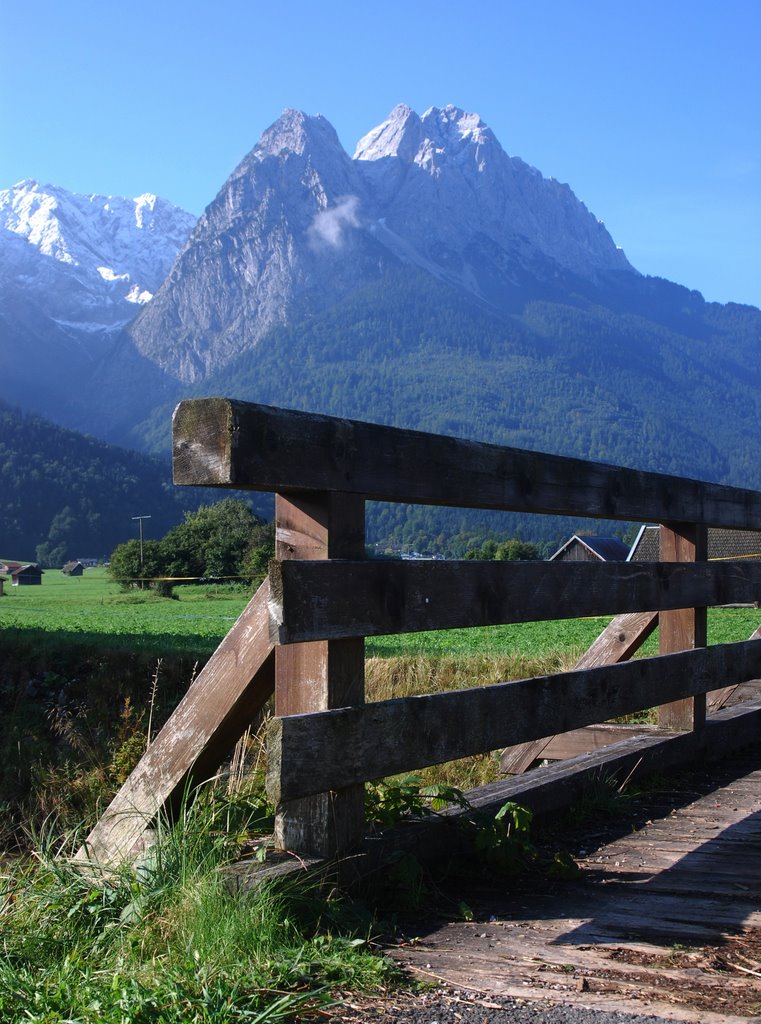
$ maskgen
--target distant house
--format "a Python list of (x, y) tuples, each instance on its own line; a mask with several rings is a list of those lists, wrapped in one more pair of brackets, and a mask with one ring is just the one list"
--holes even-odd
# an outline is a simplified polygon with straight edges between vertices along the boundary
[(612, 537), (586, 536), (574, 535), (566, 542), (551, 556), (550, 560), (565, 561), (625, 561), (629, 552), (628, 546), (618, 538)]
[(68, 561), (62, 568), (62, 572), (66, 575), (74, 577), (82, 576), (84, 572), (84, 565), (79, 561)]
[[(761, 531), (734, 530), (719, 528), (708, 528), (708, 560), (737, 559), (761, 559)], [(659, 526), (642, 526), (627, 557), (627, 561), (660, 561)]]
[(0, 573), (10, 574), (19, 569), (27, 563), (24, 563), (16, 561), (5, 561), (0, 563)]
[(11, 572), (11, 576), (12, 586), (31, 585), (40, 585), (43, 571), (38, 565), (31, 564), (23, 565)]
[(4, 585), (7, 581), (4, 577), (0, 576), (0, 596), (4, 596)]

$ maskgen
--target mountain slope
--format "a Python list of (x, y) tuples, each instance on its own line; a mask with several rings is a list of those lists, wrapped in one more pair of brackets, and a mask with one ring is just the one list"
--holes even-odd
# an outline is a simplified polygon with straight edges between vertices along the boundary
[(109, 357), (122, 328), (159, 288), (196, 219), (168, 202), (148, 194), (132, 199), (74, 194), (60, 188), (25, 181), (0, 192), (0, 359), (5, 395), (71, 423), (88, 423), (86, 403), (81, 402), (81, 389), (87, 387), (98, 364)]
[[(660, 309), (661, 324), (632, 312), (618, 312), (579, 298), (575, 304), (536, 300), (527, 304), (520, 316), (504, 317), (420, 271), (406, 267), (358, 289), (322, 313), (271, 332), (257, 349), (241, 356), (217, 374), (184, 389), (184, 396), (217, 394), (286, 407), (323, 412), (689, 476), (761, 487), (761, 372), (756, 359), (740, 360), (732, 345), (745, 329), (750, 339), (761, 327), (761, 313), (746, 307), (715, 307), (672, 283), (641, 279), (653, 310)], [(558, 540), (563, 526), (491, 515), (477, 521), (510, 534), (520, 529), (529, 540)], [(392, 530), (399, 535), (409, 509), (387, 506), (369, 516), (370, 539), (386, 543)], [(448, 511), (424, 516), (429, 537), (471, 527), (475, 518)], [(145, 443), (166, 446), (172, 409), (165, 405), (140, 429)], [(421, 551), (427, 547), (419, 536), (412, 546)], [(625, 294), (618, 297), (622, 307), (632, 303)]]
[[(748, 306), (707, 304), (698, 292), (635, 271), (606, 230), (569, 189), (506, 153), (482, 120), (455, 107), (433, 108), (420, 116), (402, 105), (360, 141), (352, 160), (325, 118), (287, 110), (236, 169), (198, 222), (157, 294), (120, 333), (88, 378), (90, 428), (165, 452), (173, 403), (185, 395), (222, 393), (233, 397), (414, 427), (761, 488), (760, 366), (761, 311)], [(372, 522), (400, 516), (385, 509)], [(30, 311), (28, 335), (40, 327)]]

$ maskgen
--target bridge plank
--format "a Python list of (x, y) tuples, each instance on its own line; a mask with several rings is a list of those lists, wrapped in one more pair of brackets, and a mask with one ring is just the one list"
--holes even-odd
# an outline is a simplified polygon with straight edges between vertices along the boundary
[(761, 494), (749, 490), (529, 451), (350, 420), (278, 409), (221, 398), (190, 399), (178, 404), (173, 421), (174, 483), (202, 486), (233, 487), (284, 493), (309, 490), (352, 493), (384, 501), (498, 509), (644, 522), (702, 522), (708, 525), (748, 529), (761, 528)]
[(748, 641), (586, 670), (574, 671), (474, 689), (384, 701), (353, 708), (273, 719), (268, 729), (268, 793), (274, 801), (325, 791), (562, 732), (715, 688), (717, 678), (729, 683), (754, 678), (761, 674), (761, 642)]
[(271, 564), (273, 639), (280, 643), (294, 643), (317, 639), (384, 635), (408, 632), (624, 613), (642, 613), (636, 619), (619, 621), (601, 649), (589, 654), (590, 663), (611, 657), (610, 644), (617, 659), (631, 653), (656, 626), (656, 610), (718, 605), (738, 601), (756, 601), (761, 595), (761, 561), (744, 560), (703, 563), (638, 563), (455, 561), (291, 561)]

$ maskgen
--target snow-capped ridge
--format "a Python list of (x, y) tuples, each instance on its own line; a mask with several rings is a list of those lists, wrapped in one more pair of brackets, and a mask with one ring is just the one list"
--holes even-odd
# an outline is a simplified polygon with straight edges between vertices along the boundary
[(85, 267), (97, 274), (97, 266), (106, 266), (118, 273), (126, 272), (128, 263), (138, 258), (142, 273), (152, 277), (165, 276), (167, 259), (171, 261), (193, 225), (195, 218), (167, 201), (147, 192), (133, 199), (115, 196), (87, 195), (69, 192), (57, 186), (42, 185), (31, 179), (26, 179), (9, 189), (0, 190), (0, 226), (24, 239), (42, 254), (64, 263)]
[(22, 328), (31, 315), (41, 331), (70, 355), (75, 351), (90, 361), (108, 348), (117, 332), (135, 316), (136, 308), (148, 303), (167, 275), (196, 218), (149, 192), (132, 198), (75, 193), (26, 178), (9, 189), (0, 190), (0, 305), (11, 319), (17, 310)]
[[(392, 234), (418, 246), (425, 261), (434, 248), (450, 254), (466, 250), (469, 240), (479, 236), (498, 247), (523, 252), (525, 261), (534, 262), (536, 254), (586, 278), (606, 270), (634, 270), (604, 228), (568, 186), (546, 177), (519, 158), (508, 155), (481, 116), (456, 106), (430, 107), (420, 117), (406, 104), (397, 105), (385, 120), (360, 139), (353, 158), (379, 208), (374, 221), (382, 219)], [(462, 281), (465, 288), (474, 280), (472, 268), (462, 267)]]
[(358, 141), (353, 157), (354, 161), (370, 161), (396, 157), (409, 162), (413, 159), (423, 138), (420, 117), (407, 105), (399, 104), (391, 112), (388, 118), (369, 132)]

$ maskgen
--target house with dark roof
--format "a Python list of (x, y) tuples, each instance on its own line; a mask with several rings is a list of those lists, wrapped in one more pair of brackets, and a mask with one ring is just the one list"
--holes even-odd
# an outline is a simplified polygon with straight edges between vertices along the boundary
[(618, 538), (612, 537), (601, 537), (589, 535), (574, 535), (566, 542), (551, 556), (550, 560), (565, 561), (625, 561), (629, 552), (628, 546)]
[(63, 574), (74, 577), (82, 576), (84, 572), (84, 567), (80, 561), (73, 560), (65, 563), (62, 569)]
[[(761, 559), (761, 531), (735, 530), (708, 527), (708, 560), (739, 559)], [(640, 530), (632, 545), (626, 561), (660, 561), (660, 538), (659, 527), (644, 525)]]
[(26, 564), (12, 571), (11, 576), (12, 586), (31, 585), (40, 585), (43, 571), (38, 565), (32, 564)]

